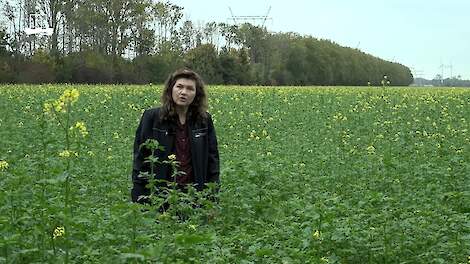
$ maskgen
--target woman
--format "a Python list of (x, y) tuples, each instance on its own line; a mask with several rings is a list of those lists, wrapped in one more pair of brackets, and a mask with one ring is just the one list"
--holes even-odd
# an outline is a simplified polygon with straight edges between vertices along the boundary
[[(182, 69), (171, 74), (165, 84), (161, 99), (162, 107), (149, 109), (144, 112), (136, 132), (134, 147), (134, 156), (132, 177), (133, 187), (131, 194), (133, 202), (144, 203), (149, 202), (147, 198), (151, 191), (146, 187), (148, 180), (138, 175), (151, 172), (150, 164), (143, 161), (152, 153), (147, 149), (140, 146), (148, 139), (156, 139), (163, 150), (157, 150), (155, 155), (160, 162), (154, 165), (154, 177), (158, 180), (176, 181), (183, 190), (187, 184), (194, 185), (197, 190), (202, 190), (207, 183), (219, 183), (219, 156), (216, 136), (214, 126), (210, 114), (206, 112), (208, 107), (207, 96), (203, 82), (199, 75), (193, 71), (186, 69)], [(178, 170), (182, 172), (175, 179), (171, 179), (172, 169), (168, 163), (160, 163), (175, 157), (179, 164)], [(164, 181), (158, 181), (157, 188), (161, 188), (165, 185)]]

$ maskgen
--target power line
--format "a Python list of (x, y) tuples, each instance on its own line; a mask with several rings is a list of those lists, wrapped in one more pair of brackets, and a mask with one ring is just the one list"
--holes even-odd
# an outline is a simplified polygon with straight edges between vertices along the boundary
[(228, 20), (233, 20), (234, 25), (238, 25), (240, 23), (238, 22), (244, 23), (247, 21), (253, 21), (253, 25), (255, 25), (255, 21), (261, 21), (261, 27), (265, 27), (265, 25), (267, 20), (271, 20), (272, 22), (272, 18), (268, 16), (271, 10), (271, 6), (270, 5), (265, 15), (234, 15), (234, 13), (230, 6), (228, 6), (231, 16)]

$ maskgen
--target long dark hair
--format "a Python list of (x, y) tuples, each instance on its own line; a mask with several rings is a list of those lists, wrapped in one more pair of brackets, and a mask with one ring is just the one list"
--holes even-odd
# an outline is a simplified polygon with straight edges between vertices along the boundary
[(192, 119), (199, 119), (204, 120), (207, 116), (208, 103), (207, 96), (204, 83), (201, 77), (195, 72), (189, 69), (186, 68), (177, 70), (169, 76), (165, 83), (164, 89), (162, 93), (161, 100), (162, 105), (160, 113), (160, 118), (164, 120), (176, 118), (175, 102), (173, 100), (172, 95), (172, 91), (173, 87), (178, 79), (184, 78), (194, 80), (196, 85), (196, 94), (194, 99), (188, 109), (188, 117)]

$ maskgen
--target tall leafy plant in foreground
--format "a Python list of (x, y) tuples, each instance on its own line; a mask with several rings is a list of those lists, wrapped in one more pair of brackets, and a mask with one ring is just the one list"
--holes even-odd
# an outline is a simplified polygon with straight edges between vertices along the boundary
[(72, 181), (74, 176), (71, 172), (71, 166), (73, 166), (73, 159), (79, 156), (80, 144), (80, 138), (88, 136), (88, 132), (84, 122), (75, 120), (72, 109), (74, 104), (76, 103), (80, 95), (77, 89), (67, 89), (57, 100), (44, 103), (44, 117), (50, 117), (49, 121), (57, 125), (63, 133), (64, 147), (58, 154), (65, 164), (65, 169), (57, 181), (63, 184), (63, 209), (61, 217), (62, 225), (57, 225), (52, 232), (52, 244), (56, 254), (56, 240), (58, 245), (57, 246), (65, 251), (64, 262), (68, 264), (70, 257), (70, 237), (69, 226), (70, 228), (74, 204), (74, 200), (71, 196)]

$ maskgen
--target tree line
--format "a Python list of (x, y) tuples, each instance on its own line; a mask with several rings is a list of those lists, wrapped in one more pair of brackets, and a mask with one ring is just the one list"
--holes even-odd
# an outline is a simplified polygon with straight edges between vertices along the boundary
[[(0, 0), (2, 7), (0, 21), (0, 82), (7, 83), (162, 83), (175, 68), (188, 67), (200, 73), (208, 83), (219, 84), (264, 85), (378, 85), (386, 74), (392, 85), (410, 85), (414, 78), (407, 66), (381, 59), (356, 49), (341, 46), (331, 41), (292, 33), (270, 32), (264, 28), (247, 23), (239, 25), (211, 22), (199, 24), (183, 19), (183, 8), (168, 2), (145, 0), (43, 0), (39, 1), (27, 0), (12, 1)], [(52, 28), (52, 35), (25, 35), (25, 28)]]

